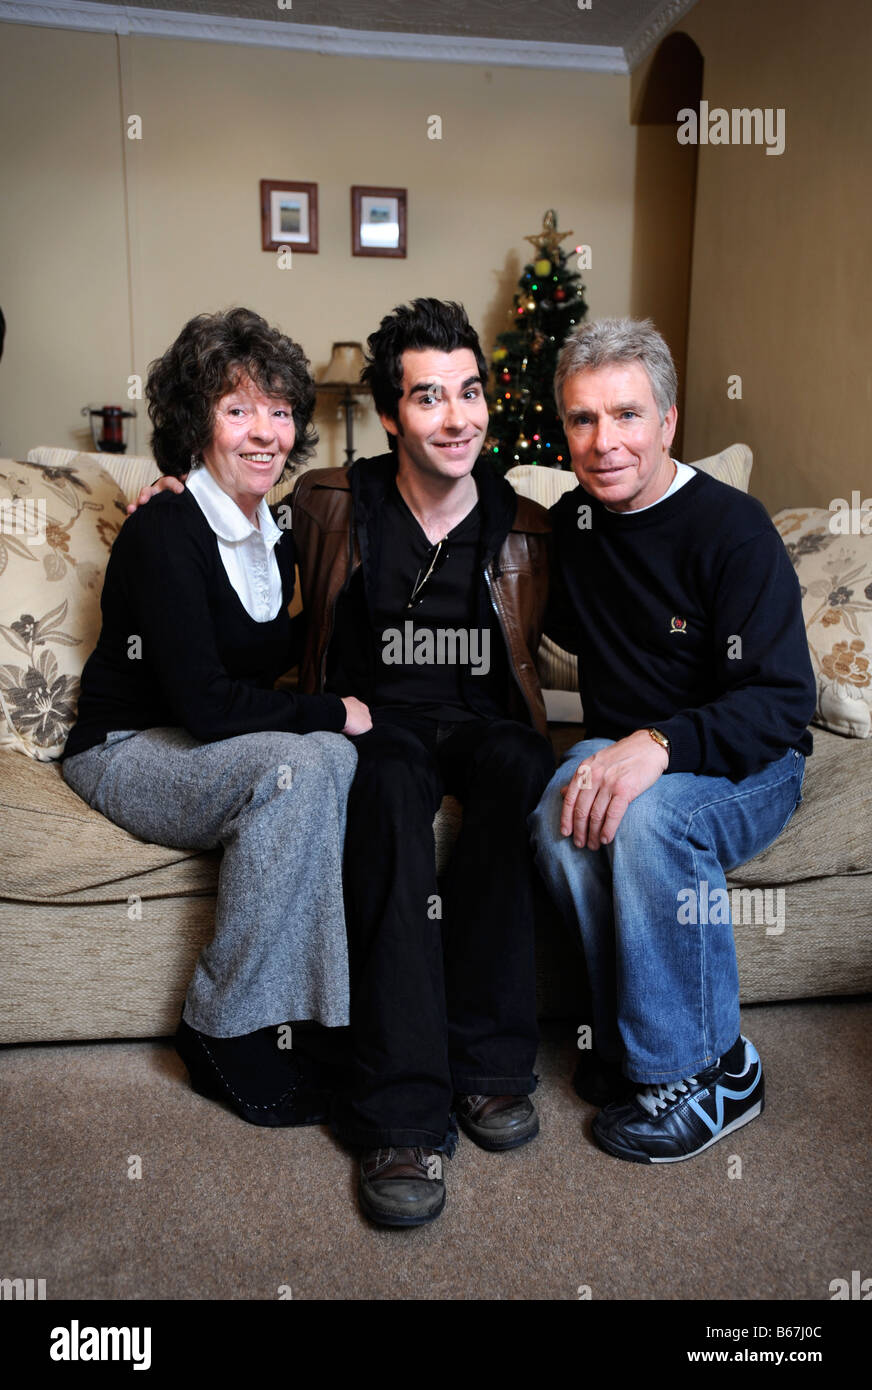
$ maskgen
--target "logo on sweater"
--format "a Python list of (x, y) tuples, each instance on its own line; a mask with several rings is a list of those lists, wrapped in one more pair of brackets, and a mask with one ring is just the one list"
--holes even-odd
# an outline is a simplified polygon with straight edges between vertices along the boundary
[(670, 626), (670, 633), (684, 633), (687, 629), (687, 620), (678, 616), (672, 616)]

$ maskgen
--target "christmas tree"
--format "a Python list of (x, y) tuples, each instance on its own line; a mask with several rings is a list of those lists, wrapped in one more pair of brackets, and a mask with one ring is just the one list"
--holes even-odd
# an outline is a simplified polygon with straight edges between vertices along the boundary
[(582, 281), (560, 244), (574, 233), (559, 233), (557, 213), (551, 208), (544, 215), (542, 232), (525, 237), (535, 248), (535, 258), (525, 266), (510, 312), (513, 327), (499, 335), (491, 361), (494, 383), (490, 428), (484, 451), (501, 474), (517, 464), (526, 462), (568, 469), (569, 453), (553, 395), (553, 380), (560, 348), (587, 311)]

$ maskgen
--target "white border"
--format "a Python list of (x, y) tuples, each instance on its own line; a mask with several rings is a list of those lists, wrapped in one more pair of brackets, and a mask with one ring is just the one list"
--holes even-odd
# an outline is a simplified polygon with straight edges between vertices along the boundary
[[(280, 48), (342, 56), (573, 70), (629, 75), (630, 68), (623, 48), (565, 43), (552, 43), (355, 30), (272, 21), (244, 20), (196, 13), (88, 3), (84, 0), (0, 0), (0, 20), (29, 25), (128, 35), (151, 36)], [(678, 16), (670, 12), (678, 6), (685, 10), (696, 0), (673, 0), (665, 7), (668, 14), (652, 40)], [(649, 24), (637, 41), (637, 45), (653, 31), (655, 24)]]

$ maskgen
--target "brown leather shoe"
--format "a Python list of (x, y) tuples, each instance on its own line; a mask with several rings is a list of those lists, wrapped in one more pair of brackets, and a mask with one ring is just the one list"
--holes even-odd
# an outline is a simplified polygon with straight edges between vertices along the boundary
[(413, 1147), (389, 1147), (363, 1152), (360, 1165), (359, 1192), (361, 1207), (365, 1215), (378, 1224), (393, 1226), (415, 1226), (434, 1220), (445, 1207), (446, 1191), (443, 1176), (443, 1155), (429, 1148)]
[(528, 1096), (510, 1095), (491, 1096), (471, 1095), (458, 1095), (456, 1101), (458, 1121), (465, 1132), (482, 1148), (492, 1151), (503, 1151), (523, 1145), (537, 1136), (539, 1132), (538, 1114)]

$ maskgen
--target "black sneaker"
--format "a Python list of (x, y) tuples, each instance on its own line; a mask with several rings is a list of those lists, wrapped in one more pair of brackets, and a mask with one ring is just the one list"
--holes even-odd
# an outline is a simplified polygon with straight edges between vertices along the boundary
[(741, 1073), (730, 1073), (722, 1067), (720, 1060), (697, 1075), (669, 1085), (638, 1086), (636, 1095), (630, 1101), (609, 1103), (593, 1120), (593, 1133), (598, 1145), (611, 1155), (633, 1162), (648, 1163), (677, 1162), (694, 1156), (759, 1115), (764, 1107), (764, 1081), (761, 1061), (752, 1043), (744, 1037), (744, 1064)]

